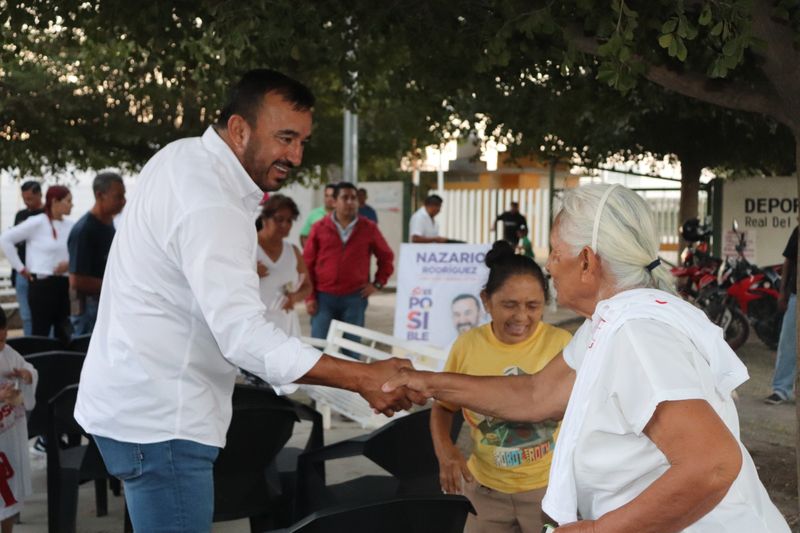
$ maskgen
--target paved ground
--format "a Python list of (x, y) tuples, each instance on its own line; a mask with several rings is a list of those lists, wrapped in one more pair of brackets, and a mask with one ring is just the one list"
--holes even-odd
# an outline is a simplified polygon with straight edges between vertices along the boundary
[[(796, 444), (796, 416), (794, 403), (768, 407), (761, 400), (768, 395), (774, 355), (756, 339), (751, 338), (739, 352), (751, 372), (751, 380), (739, 389), (739, 408), (743, 440), (753, 455), (761, 476), (774, 500), (793, 524), (793, 531), (800, 531), (797, 525), (797, 493), (794, 448)], [(78, 522), (78, 531), (85, 533), (121, 532), (122, 528), (122, 507), (120, 499), (110, 496), (108, 517), (95, 518), (93, 487), (89, 484), (81, 488)], [(22, 515), (23, 523), (14, 530), (20, 533), (46, 532), (45, 463), (43, 457), (34, 457), (34, 493)], [(393, 294), (383, 294), (372, 299), (367, 314), (367, 327), (391, 334), (395, 300)], [(330, 481), (335, 482), (370, 473), (381, 472), (380, 468), (365, 459), (346, 459), (332, 462), (328, 471)], [(361, 429), (353, 423), (334, 417), (333, 426), (325, 435), (325, 443), (331, 443), (363, 433)], [(545, 318), (549, 322), (570, 324), (573, 329), (577, 324), (575, 315), (565, 310), (551, 309)], [(247, 520), (216, 524), (213, 531), (228, 533), (250, 532)], [(306, 423), (296, 427), (293, 442), (304, 443), (310, 428)], [(309, 334), (307, 317), (303, 316), (301, 322), (305, 334)]]

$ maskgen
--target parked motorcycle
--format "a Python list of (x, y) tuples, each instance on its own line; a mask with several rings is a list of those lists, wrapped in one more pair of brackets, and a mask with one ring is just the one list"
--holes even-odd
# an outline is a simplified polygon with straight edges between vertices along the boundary
[(679, 265), (672, 268), (671, 272), (675, 278), (677, 291), (680, 296), (693, 303), (697, 303), (697, 299), (702, 290), (711, 284), (716, 283), (718, 270), (723, 260), (712, 255), (710, 249), (710, 239), (712, 231), (709, 225), (701, 224), (697, 218), (686, 220), (679, 230), (687, 245), (681, 253)]
[(754, 329), (758, 338), (773, 350), (777, 347), (783, 313), (778, 308), (780, 277), (778, 272), (772, 268), (760, 268), (747, 260), (743, 254), (746, 246), (745, 235), (738, 230), (738, 223), (734, 221), (733, 228), (739, 240), (736, 246), (737, 257), (729, 258), (720, 265), (716, 283), (708, 285), (700, 291), (697, 300), (698, 305), (704, 310), (711, 320), (722, 328), (727, 342), (735, 351), (748, 339), (750, 327)]

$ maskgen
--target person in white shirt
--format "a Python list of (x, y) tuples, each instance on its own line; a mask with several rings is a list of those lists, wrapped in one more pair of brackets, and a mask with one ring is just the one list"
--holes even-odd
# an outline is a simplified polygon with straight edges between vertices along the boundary
[(299, 337), (301, 333), (298, 315), (294, 309), (296, 303), (303, 301), (311, 292), (312, 288), (301, 251), (287, 240), (293, 224), (299, 215), (298, 207), (292, 199), (281, 194), (274, 194), (264, 203), (260, 217), (261, 227), (258, 232), (257, 266), (261, 299), (266, 308), (265, 318), (290, 336)]
[(409, 223), (409, 241), (413, 243), (444, 243), (449, 242), (447, 238), (439, 236), (439, 225), (435, 218), (441, 210), (443, 199), (439, 196), (434, 194), (428, 196), (424, 201), (424, 205), (417, 210), (411, 217)]
[(529, 376), (489, 378), (403, 371), (383, 387), (387, 392), (402, 384), (439, 400), (459, 404), (484, 414), (509, 420), (563, 420), (557, 441), (543, 511), (559, 523), (558, 533), (626, 533), (676, 531), (691, 533), (742, 532), (789, 533), (789, 528), (760, 481), (752, 459), (740, 440), (738, 415), (731, 392), (748, 378), (746, 368), (726, 343), (720, 330), (701, 311), (673, 294), (672, 278), (657, 258), (659, 244), (651, 211), (644, 200), (631, 190), (618, 185), (590, 185), (567, 191), (551, 232), (552, 249), (547, 265), (558, 292), (558, 302), (587, 318), (566, 349), (540, 372)]
[[(0, 237), (0, 246), (14, 269), (29, 281), (28, 299), (30, 304), (33, 335), (48, 336), (53, 330), (57, 338), (67, 343), (71, 336), (69, 288), (68, 272), (69, 260), (67, 242), (73, 222), (64, 218), (72, 212), (72, 197), (67, 187), (55, 185), (48, 188), (45, 198), (44, 213), (30, 217), (20, 224), (5, 231)], [(26, 242), (26, 257), (24, 264), (20, 258), (15, 244)]]
[(248, 72), (233, 88), (216, 124), (208, 128), (202, 137), (179, 140), (164, 147), (143, 168), (112, 245), (104, 276), (97, 321), (82, 372), (75, 416), (84, 429), (94, 436), (109, 472), (123, 480), (127, 505), (135, 531), (209, 532), (213, 514), (213, 463), (225, 439), (231, 416), (231, 398), (238, 366), (261, 378), (283, 393), (293, 391), (297, 382), (345, 388), (360, 393), (377, 410), (389, 415), (411, 405), (414, 393), (382, 394), (380, 384), (410, 362), (394, 359), (367, 365), (328, 356), (281, 331), (265, 319), (256, 266), (257, 239), (252, 215), (266, 191), (279, 189), (300, 161), (311, 132), (314, 97), (306, 86), (277, 72), (261, 69)]

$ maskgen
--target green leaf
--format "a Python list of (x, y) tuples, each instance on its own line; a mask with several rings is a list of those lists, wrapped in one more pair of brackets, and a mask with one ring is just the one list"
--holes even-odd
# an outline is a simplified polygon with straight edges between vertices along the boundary
[(710, 31), (710, 35), (714, 36), (718, 36), (722, 33), (723, 27), (723, 23), (724, 22), (720, 21), (714, 25)]
[(724, 43), (722, 51), (725, 56), (736, 56), (739, 48), (740, 43), (738, 39), (731, 39)]
[(677, 55), (678, 49), (678, 41), (677, 39), (673, 39), (668, 48), (668, 53), (670, 57), (674, 57)]
[(658, 40), (659, 44), (662, 48), (667, 48), (672, 44), (673, 40), (673, 36), (670, 32), (669, 34), (665, 34), (660, 36)]
[(680, 16), (678, 20), (678, 25), (677, 30), (678, 36), (682, 37), (686, 37), (687, 35), (688, 22), (685, 16)]
[(710, 24), (712, 20), (712, 15), (710, 5), (706, 4), (703, 9), (698, 19), (698, 24), (702, 26), (706, 26)]
[(677, 58), (682, 62), (686, 60), (688, 53), (687, 49), (682, 39), (678, 39), (677, 42), (678, 43)]
[(677, 27), (678, 23), (677, 18), (671, 18), (662, 25), (661, 30), (662, 33), (673, 33)]

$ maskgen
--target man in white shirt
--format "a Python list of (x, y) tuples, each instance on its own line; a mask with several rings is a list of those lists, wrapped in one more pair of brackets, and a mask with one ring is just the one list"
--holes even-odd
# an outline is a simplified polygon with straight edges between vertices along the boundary
[(287, 335), (265, 320), (256, 271), (256, 238), (252, 217), (265, 191), (279, 189), (293, 167), (300, 165), (305, 145), (311, 134), (314, 97), (307, 87), (277, 72), (263, 69), (248, 72), (234, 87), (217, 123), (198, 138), (181, 139), (163, 148), (144, 166), (112, 246), (103, 282), (97, 321), (82, 373), (75, 416), (86, 431), (94, 435), (109, 472), (124, 481), (127, 504), (135, 531), (209, 532), (213, 514), (213, 462), (223, 446), (232, 411), (231, 397), (238, 366), (255, 374), (283, 392), (291, 392), (297, 383), (318, 384), (354, 390), (387, 415), (411, 405), (409, 393), (390, 395), (380, 392), (380, 385), (408, 361), (391, 360), (368, 365), (329, 357)]
[(423, 207), (419, 208), (411, 217), (409, 223), (409, 241), (413, 243), (445, 243), (449, 241), (445, 238), (439, 236), (439, 227), (435, 218), (441, 210), (443, 199), (439, 196), (434, 194), (429, 196), (425, 199)]

